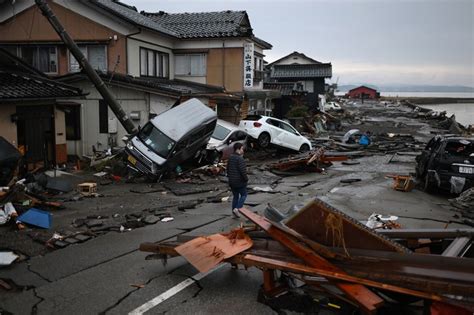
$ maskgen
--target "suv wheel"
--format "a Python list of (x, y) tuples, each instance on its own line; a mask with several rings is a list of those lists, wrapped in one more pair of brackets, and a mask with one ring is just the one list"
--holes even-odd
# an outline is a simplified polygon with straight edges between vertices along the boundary
[(430, 193), (434, 191), (435, 186), (429, 181), (429, 177), (427, 173), (424, 178), (424, 182), (423, 189), (425, 192)]
[(310, 148), (308, 144), (305, 144), (301, 145), (301, 146), (299, 150), (300, 153), (302, 153), (306, 152), (310, 150)]
[(264, 132), (258, 138), (258, 142), (259, 146), (263, 148), (267, 148), (270, 144), (270, 135), (268, 133)]

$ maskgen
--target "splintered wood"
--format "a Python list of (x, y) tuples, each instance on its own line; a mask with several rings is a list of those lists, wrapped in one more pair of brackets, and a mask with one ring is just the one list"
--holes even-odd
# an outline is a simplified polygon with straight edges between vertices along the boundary
[(176, 247), (175, 250), (197, 269), (201, 272), (206, 272), (213, 268), (224, 260), (244, 251), (252, 247), (253, 243), (251, 239), (244, 233), (242, 229), (236, 229), (225, 235), (219, 234), (215, 234), (208, 236), (198, 237), (194, 239)]

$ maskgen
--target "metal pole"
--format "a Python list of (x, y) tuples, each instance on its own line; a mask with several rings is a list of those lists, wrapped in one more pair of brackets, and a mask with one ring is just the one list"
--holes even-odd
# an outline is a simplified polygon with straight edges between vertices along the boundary
[(105, 85), (103, 81), (89, 63), (76, 44), (66, 31), (46, 2), (43, 0), (34, 0), (42, 13), (48, 20), (54, 29), (81, 66), (98, 91), (119, 120), (127, 132), (127, 133), (132, 134), (138, 131), (115, 98)]

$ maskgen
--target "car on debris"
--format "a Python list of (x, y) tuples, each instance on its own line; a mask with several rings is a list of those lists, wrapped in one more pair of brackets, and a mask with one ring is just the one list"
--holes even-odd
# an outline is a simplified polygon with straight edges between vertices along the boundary
[(448, 137), (437, 135), (430, 140), (421, 154), (416, 157), (417, 164), (416, 169), (416, 175), (422, 182), (426, 191), (431, 191), (437, 188), (458, 194), (474, 186), (474, 138), (456, 137)]
[(247, 133), (242, 129), (238, 126), (229, 122), (219, 119), (218, 118), (216, 126), (207, 146), (207, 153), (208, 161), (214, 164), (219, 162), (221, 160), (227, 160), (233, 152), (233, 145), (238, 142), (238, 143), (242, 143), (245, 148), (247, 141)]
[(149, 121), (144, 127), (140, 129), (137, 135), (127, 142), (126, 149), (128, 166), (137, 172), (145, 174), (153, 179), (157, 179), (167, 171), (175, 169), (181, 163), (192, 158), (196, 158), (205, 153), (206, 147), (213, 132), (216, 126), (217, 116), (214, 111), (197, 99), (191, 99), (160, 114)]
[(326, 111), (342, 111), (342, 108), (340, 104), (336, 102), (327, 102), (326, 104), (325, 102), (324, 109)]
[(239, 126), (245, 130), (250, 137), (258, 143), (260, 147), (265, 148), (271, 145), (271, 144), (280, 147), (296, 151), (305, 152), (312, 149), (311, 143), (307, 138), (303, 136), (292, 126), (288, 123), (279, 119), (267, 116), (254, 115), (250, 115), (240, 122)]

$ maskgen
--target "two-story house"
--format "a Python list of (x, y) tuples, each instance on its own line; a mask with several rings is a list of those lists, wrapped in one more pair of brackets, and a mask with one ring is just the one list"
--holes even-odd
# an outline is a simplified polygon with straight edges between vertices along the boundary
[[(109, 86), (123, 108), (137, 125), (143, 125), (149, 118), (190, 97), (197, 97), (217, 111), (219, 117), (235, 122), (247, 113), (249, 96), (246, 91), (262, 89), (263, 50), (272, 46), (254, 36), (246, 11), (232, 11), (176, 14), (139, 12), (133, 7), (118, 1), (106, 0), (83, 0), (73, 1), (55, 0), (48, 3), (65, 28), (82, 50), (93, 67), (100, 71), (104, 81)], [(90, 82), (80, 71), (78, 64), (36, 6), (32, 0), (18, 0), (14, 3), (0, 3), (0, 46), (6, 49), (42, 71), (62, 81), (78, 87), (89, 93), (84, 100), (69, 102), (68, 128), (75, 131), (68, 139), (68, 153), (77, 155), (90, 154), (93, 146), (98, 149), (105, 149), (113, 145), (121, 145), (120, 140), (125, 131)], [(251, 53), (250, 86), (245, 88), (249, 74), (244, 58), (245, 48)]]
[(290, 96), (298, 94), (298, 105), (305, 105), (311, 109), (317, 109), (319, 106), (319, 97), (325, 95), (325, 78), (332, 78), (332, 67), (331, 63), (322, 63), (303, 54), (296, 51), (271, 63), (266, 66), (266, 71), (267, 75), (264, 87), (269, 88), (285, 90), (286, 95), (280, 99), (275, 100), (275, 111), (278, 116), (284, 117), (292, 105), (295, 105), (295, 98)]

